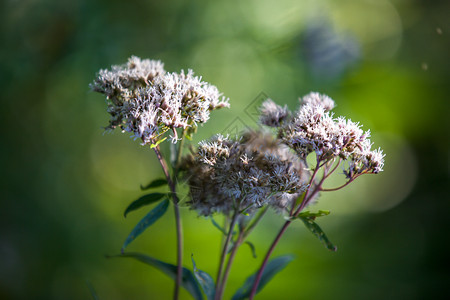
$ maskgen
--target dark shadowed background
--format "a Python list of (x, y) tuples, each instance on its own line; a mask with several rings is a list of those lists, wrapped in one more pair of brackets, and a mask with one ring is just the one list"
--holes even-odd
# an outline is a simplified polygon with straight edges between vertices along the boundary
[[(102, 134), (109, 118), (103, 96), (88, 91), (98, 69), (125, 62), (130, 55), (162, 60), (168, 72), (191, 68), (230, 98), (231, 109), (215, 111), (206, 125), (200, 128), (193, 144), (215, 133), (231, 131), (240, 126), (256, 126), (252, 112), (255, 104), (266, 96), (295, 110), (299, 97), (311, 91), (326, 93), (337, 102), (336, 113), (361, 122), (365, 129), (371, 129), (373, 142), (384, 149), (386, 156), (385, 172), (376, 176), (366, 176), (344, 190), (323, 196), (314, 209), (330, 209), (331, 215), (318, 221), (339, 250), (331, 253), (300, 225), (289, 229), (274, 254), (295, 253), (296, 259), (259, 294), (259, 299), (436, 299), (449, 297), (450, 274), (447, 267), (449, 242), (449, 182), (450, 2), (420, 0), (345, 0), (297, 1), (293, 0), (157, 1), (129, 0), (60, 1), (6, 0), (0, 3), (1, 172), (0, 245), (0, 299), (91, 299), (88, 284), (94, 288), (100, 299), (171, 299), (173, 282), (158, 271), (138, 262), (124, 259), (105, 259), (104, 254), (117, 254), (126, 236), (148, 209), (132, 213), (124, 220), (123, 211), (130, 202), (143, 194), (138, 186), (163, 175), (152, 152), (122, 133)], [(220, 233), (207, 221), (186, 208), (182, 210), (185, 233), (185, 265), (191, 268), (190, 255), (194, 254), (198, 267), (212, 274), (216, 272)], [(249, 239), (255, 244), (258, 259), (253, 259), (250, 250), (243, 247), (233, 268), (226, 295), (227, 299), (256, 268), (283, 221), (282, 217), (272, 213)], [(175, 238), (173, 217), (171, 211), (128, 247), (170, 262), (175, 263)], [(182, 300), (190, 296), (183, 290)]]

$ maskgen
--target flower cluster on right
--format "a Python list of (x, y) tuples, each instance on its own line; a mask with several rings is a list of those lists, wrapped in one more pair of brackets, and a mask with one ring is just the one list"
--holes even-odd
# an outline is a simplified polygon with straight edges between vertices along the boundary
[[(327, 191), (323, 187), (323, 181), (341, 165), (347, 180), (345, 185), (331, 190), (336, 190), (343, 187), (363, 174), (377, 174), (383, 170), (384, 155), (381, 149), (372, 150), (369, 131), (364, 132), (359, 124), (341, 117), (334, 117), (331, 111), (336, 105), (328, 96), (317, 93), (311, 93), (300, 99), (300, 105), (297, 111), (292, 112), (286, 106), (282, 107), (269, 99), (262, 104), (260, 119), (261, 124), (275, 129), (277, 133), (275, 137), (267, 130), (246, 133), (241, 137), (232, 139), (218, 135), (209, 140), (200, 143), (197, 152), (185, 158), (183, 166), (191, 189), (191, 208), (206, 216), (219, 212), (227, 215), (236, 210), (250, 213), (266, 204), (279, 210), (290, 211), (291, 216), (295, 215), (295, 205), (299, 204), (298, 213), (322, 191)], [(316, 166), (308, 166), (306, 159), (310, 153), (315, 153)], [(300, 204), (295, 201), (308, 189), (308, 196)], [(318, 178), (317, 172), (320, 167), (324, 169), (322, 178)]]
[(301, 104), (299, 108), (294, 114), (285, 107), (278, 106), (270, 100), (265, 102), (261, 111), (261, 123), (268, 126), (277, 128), (280, 139), (301, 157), (306, 158), (311, 152), (315, 152), (318, 160), (325, 161), (336, 158), (348, 161), (348, 167), (344, 172), (349, 179), (353, 179), (365, 173), (372, 173), (377, 174), (383, 170), (384, 162), (384, 155), (380, 148), (372, 150), (372, 144), (370, 140), (370, 131), (364, 132), (359, 124), (343, 117), (334, 118), (330, 112), (335, 106), (334, 101), (327, 96), (312, 92), (300, 99)]

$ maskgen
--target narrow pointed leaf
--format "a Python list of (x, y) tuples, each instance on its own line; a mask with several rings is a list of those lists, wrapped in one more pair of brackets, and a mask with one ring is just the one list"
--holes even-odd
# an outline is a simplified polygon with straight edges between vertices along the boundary
[(140, 186), (141, 190), (147, 190), (152, 188), (156, 188), (167, 184), (168, 183), (166, 179), (162, 178), (154, 180), (145, 186), (142, 185)]
[(256, 251), (254, 244), (248, 241), (246, 241), (245, 244), (246, 244), (250, 247), (253, 257), (253, 258), (257, 258)]
[(226, 230), (222, 227), (215, 221), (213, 217), (210, 217), (212, 222), (214, 226), (218, 229), (226, 236), (227, 234)]
[[(125, 253), (112, 257), (130, 257), (156, 268), (168, 276), (175, 281), (177, 273), (177, 266), (172, 264), (167, 263), (146, 255), (138, 253), (133, 253)], [(188, 269), (183, 267), (182, 279), (181, 286), (187, 290), (196, 300), (203, 300), (203, 296), (199, 285), (197, 282), (193, 272)]]
[[(227, 231), (215, 221), (213, 217), (210, 217), (212, 222), (215, 227), (221, 231), (221, 233), (225, 235), (226, 236), (228, 235)], [(236, 233), (236, 230), (233, 230), (233, 237)]]
[(201, 287), (203, 291), (207, 297), (208, 300), (213, 300), (215, 296), (215, 284), (213, 278), (207, 273), (201, 270), (197, 269), (194, 259), (192, 254), (191, 257), (193, 265), (194, 274), (197, 281)]
[(124, 217), (126, 217), (129, 212), (139, 209), (140, 207), (154, 203), (162, 199), (167, 194), (159, 193), (152, 193), (143, 196), (136, 200), (131, 203), (126, 209), (124, 213)]
[[(281, 256), (273, 259), (268, 262), (263, 272), (261, 279), (257, 288), (257, 293), (279, 272), (286, 267), (288, 263), (292, 261), (295, 258), (291, 255), (284, 255), (286, 256)], [(256, 278), (257, 272), (247, 278), (247, 279), (243, 285), (235, 294), (231, 300), (239, 300), (244, 299), (249, 297), (254, 283)]]
[(151, 144), (150, 148), (152, 149), (156, 147), (165, 140), (168, 138), (166, 137), (164, 137), (164, 138), (160, 140), (153, 144)]
[(328, 249), (332, 251), (337, 251), (337, 247), (331, 243), (331, 242), (317, 223), (315, 223), (313, 219), (306, 217), (300, 217), (300, 218), (308, 229), (321, 241), (323, 242), (327, 249)]
[(330, 211), (326, 210), (319, 210), (319, 211), (315, 213), (309, 212), (311, 211), (307, 211), (301, 212), (298, 216), (298, 218), (306, 218), (315, 219), (316, 217), (320, 217), (329, 215), (330, 213)]
[(235, 245), (235, 242), (232, 240), (231, 239), (228, 245), (226, 253), (228, 254), (231, 253), (231, 252), (233, 249)]
[(167, 210), (169, 204), (169, 200), (167, 199), (166, 199), (148, 213), (134, 228), (125, 241), (122, 247), (121, 251), (123, 252), (126, 247), (144, 231), (150, 226), (158, 220)]
[(100, 300), (99, 299), (95, 290), (91, 283), (87, 280), (86, 279), (86, 284), (92, 297), (92, 299), (96, 300)]

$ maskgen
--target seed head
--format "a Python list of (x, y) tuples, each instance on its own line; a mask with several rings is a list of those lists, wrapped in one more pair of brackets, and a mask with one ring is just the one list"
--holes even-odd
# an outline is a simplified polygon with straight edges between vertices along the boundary
[(199, 214), (207, 216), (217, 212), (229, 214), (236, 210), (250, 212), (267, 204), (276, 209), (283, 209), (293, 201), (305, 187), (306, 182), (309, 175), (304, 169), (304, 165), (289, 149), (266, 134), (259, 132), (249, 132), (239, 140), (234, 140), (218, 135), (207, 141), (201, 142), (197, 153), (184, 159), (183, 165), (191, 190), (191, 207), (199, 212)]

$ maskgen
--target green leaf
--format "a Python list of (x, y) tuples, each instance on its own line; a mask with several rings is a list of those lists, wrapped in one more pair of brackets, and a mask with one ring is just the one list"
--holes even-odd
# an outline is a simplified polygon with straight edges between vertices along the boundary
[(217, 223), (212, 216), (210, 218), (214, 226), (218, 229), (226, 236), (227, 234), (226, 230)]
[(156, 143), (152, 144), (151, 144), (150, 148), (152, 149), (156, 147), (162, 142), (168, 138), (166, 137), (165, 137), (162, 139), (157, 141)]
[(169, 200), (167, 199), (166, 199), (153, 209), (136, 225), (127, 238), (124, 243), (122, 247), (121, 252), (123, 252), (126, 247), (143, 232), (147, 228), (157, 221), (167, 210), (169, 204)]
[(249, 213), (247, 212), (246, 211), (253, 206), (255, 205), (253, 203), (249, 205), (240, 211), (239, 213), (246, 216), (249, 216)]
[(197, 127), (195, 126), (190, 126), (192, 127), (188, 127), (186, 132), (185, 137), (190, 141), (192, 141), (193, 136), (197, 131)]
[[(113, 256), (114, 257), (130, 257), (156, 268), (162, 272), (167, 275), (175, 281), (177, 273), (177, 266), (167, 263), (146, 255), (138, 253), (122, 253), (121, 255)], [(196, 300), (203, 300), (203, 296), (200, 289), (199, 285), (196, 280), (192, 272), (188, 269), (183, 267), (182, 275), (182, 279), (181, 286), (187, 290)]]
[[(279, 272), (286, 267), (286, 265), (295, 258), (291, 255), (284, 255), (286, 256), (281, 256), (273, 259), (268, 262), (262, 274), (261, 279), (257, 288), (257, 293)], [(239, 300), (244, 299), (249, 297), (254, 283), (256, 278), (257, 272), (248, 278), (240, 289), (233, 296), (232, 300)]]
[(193, 265), (194, 274), (200, 286), (202, 287), (203, 291), (207, 297), (208, 300), (213, 300), (215, 296), (215, 284), (213, 278), (207, 273), (201, 270), (197, 269), (194, 259), (192, 254), (191, 257)]
[[(214, 220), (213, 217), (210, 217), (211, 220), (214, 226), (221, 231), (221, 233), (225, 235), (226, 236), (228, 235), (227, 231)], [(236, 233), (236, 232), (234, 229), (232, 234), (235, 235)]]
[(309, 211), (305, 211), (298, 214), (298, 218), (309, 218), (314, 220), (316, 217), (320, 217), (329, 215), (330, 213), (330, 211), (326, 210), (319, 210), (318, 212), (314, 213), (313, 213)]
[(226, 253), (228, 254), (231, 253), (231, 252), (233, 249), (235, 245), (235, 242), (232, 240), (231, 239), (228, 245)]
[(254, 244), (248, 241), (246, 241), (245, 244), (249, 245), (250, 248), (253, 256), (253, 258), (257, 258), (256, 252)]
[(154, 180), (145, 186), (140, 185), (141, 190), (147, 190), (152, 188), (156, 188), (167, 184), (168, 183), (166, 179), (162, 178)]
[(310, 218), (306, 217), (299, 217), (303, 222), (308, 229), (321, 241), (325, 244), (326, 248), (332, 251), (337, 251), (337, 247), (330, 242), (330, 241), (318, 224), (314, 222), (314, 220)]
[(91, 283), (87, 280), (86, 279), (86, 284), (89, 290), (92, 297), (92, 299), (96, 300), (100, 300), (99, 299), (95, 290)]
[(129, 212), (136, 210), (141, 207), (147, 205), (154, 203), (158, 201), (163, 198), (167, 194), (159, 193), (152, 193), (143, 196), (136, 200), (131, 203), (126, 209), (124, 213), (124, 217), (126, 217)]

